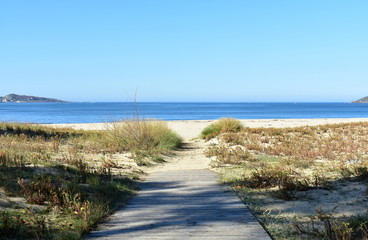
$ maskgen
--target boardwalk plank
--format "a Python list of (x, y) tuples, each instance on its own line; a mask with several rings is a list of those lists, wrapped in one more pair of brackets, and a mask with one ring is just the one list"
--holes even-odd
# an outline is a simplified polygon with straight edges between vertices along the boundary
[(126, 207), (117, 212), (107, 221), (100, 226), (99, 230), (90, 233), (86, 239), (103, 239), (107, 240), (121, 239), (144, 240), (142, 239), (163, 240), (168, 239), (173, 240), (178, 239), (215, 240), (219, 239), (224, 240), (267, 240), (271, 239), (248, 209), (229, 187), (217, 184), (218, 178), (215, 172), (204, 169), (199, 170), (187, 170), (160, 172), (152, 173), (141, 186), (141, 190), (129, 203)]

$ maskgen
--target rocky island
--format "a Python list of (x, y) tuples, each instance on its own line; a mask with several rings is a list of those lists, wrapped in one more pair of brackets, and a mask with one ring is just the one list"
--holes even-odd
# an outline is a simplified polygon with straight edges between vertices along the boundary
[(368, 103), (368, 96), (366, 97), (364, 97), (355, 101), (351, 102), (354, 103)]
[(8, 95), (1, 97), (0, 98), (0, 103), (58, 103), (67, 102), (65, 101), (59, 100), (51, 98), (40, 97), (23, 95), (12, 94), (8, 94)]

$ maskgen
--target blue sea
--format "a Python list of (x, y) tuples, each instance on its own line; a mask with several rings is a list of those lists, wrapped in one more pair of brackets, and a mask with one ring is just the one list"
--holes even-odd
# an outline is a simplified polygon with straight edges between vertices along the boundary
[(197, 103), (193, 102), (187, 103), (131, 103), (98, 102), (96, 103), (0, 103), (0, 121), (36, 123), (86, 123), (105, 122), (128, 118), (134, 116), (137, 110), (140, 116), (163, 120), (204, 120), (217, 119), (223, 117), (231, 117), (241, 119), (296, 119), (304, 118), (308, 119), (317, 118), (368, 118), (368, 104), (334, 103)]

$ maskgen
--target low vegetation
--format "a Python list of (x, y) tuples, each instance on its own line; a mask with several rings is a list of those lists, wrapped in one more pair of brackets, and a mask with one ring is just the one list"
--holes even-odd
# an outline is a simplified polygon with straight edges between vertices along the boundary
[(201, 136), (203, 139), (207, 139), (207, 140), (215, 137), (221, 134), (222, 133), (235, 133), (240, 131), (243, 127), (239, 120), (231, 118), (224, 118), (220, 119), (214, 123), (213, 123), (207, 127), (202, 131)]
[(161, 154), (179, 146), (182, 140), (161, 122), (153, 122), (125, 121), (121, 123), (115, 123), (113, 129), (106, 131), (87, 131), (67, 129), (56, 129), (48, 127), (25, 124), (7, 123), (0, 123), (0, 239), (81, 239), (83, 234), (91, 230), (98, 222), (127, 201), (133, 195), (135, 188), (134, 180), (142, 173), (137, 164), (157, 161)]
[(147, 160), (154, 160), (160, 157), (158, 155), (177, 148), (182, 144), (182, 138), (176, 134), (176, 133), (169, 129), (166, 123), (162, 121), (148, 120), (141, 120), (137, 118), (113, 123), (113, 127), (108, 132), (109, 136), (113, 143), (116, 143), (116, 147), (121, 151), (128, 151), (133, 153), (136, 160), (142, 165), (148, 164)]
[(221, 172), (224, 182), (231, 184), (240, 197), (244, 199), (258, 218), (275, 239), (327, 239), (331, 240), (368, 239), (368, 233), (368, 129), (368, 123), (350, 123), (344, 124), (299, 127), (293, 128), (245, 128), (235, 131), (220, 131), (218, 138), (206, 151), (206, 155), (212, 159), (212, 166)]

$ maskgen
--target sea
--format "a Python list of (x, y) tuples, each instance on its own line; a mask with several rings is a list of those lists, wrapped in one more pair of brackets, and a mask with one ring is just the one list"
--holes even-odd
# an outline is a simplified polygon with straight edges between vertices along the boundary
[(271, 103), (255, 103), (193, 102), (143, 102), (133, 103), (111, 102), (77, 103), (0, 103), (0, 122), (41, 123), (87, 123), (108, 122), (137, 117), (147, 119), (170, 120), (211, 120), (226, 117), (230, 117), (240, 119), (307, 119), (330, 118), (368, 118), (368, 104), (338, 103)]

